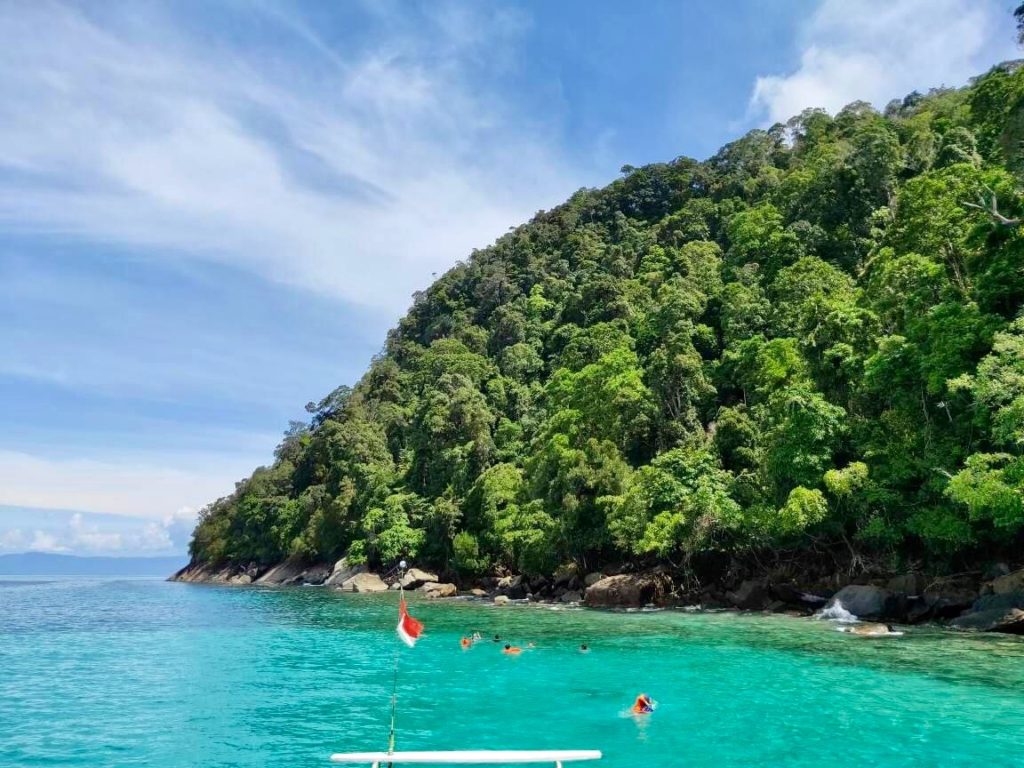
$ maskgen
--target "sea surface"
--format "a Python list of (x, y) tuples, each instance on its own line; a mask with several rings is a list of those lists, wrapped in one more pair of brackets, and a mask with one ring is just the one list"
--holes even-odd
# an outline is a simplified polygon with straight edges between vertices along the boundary
[[(676, 611), (609, 613), (541, 606), (495, 606), (472, 601), (410, 601), (410, 611), (425, 623), (427, 634), (413, 650), (398, 644), (396, 595), (343, 595), (321, 588), (281, 589), (232, 588), (168, 583), (155, 579), (0, 579), (0, 766), (236, 766), (325, 767), (332, 752), (385, 748), (396, 657), (399, 749), (517, 748), (583, 748), (604, 750), (603, 768), (643, 766), (1024, 766), (1024, 640), (1005, 636), (955, 635), (913, 627), (901, 638), (870, 639), (840, 633), (832, 622), (788, 617)], [(658, 704), (655, 714), (641, 719), (625, 713), (638, 692), (648, 692)], [(491, 636), (537, 647), (515, 658), (503, 655)], [(466, 651), (460, 649), (459, 636), (477, 630), (488, 639)]]

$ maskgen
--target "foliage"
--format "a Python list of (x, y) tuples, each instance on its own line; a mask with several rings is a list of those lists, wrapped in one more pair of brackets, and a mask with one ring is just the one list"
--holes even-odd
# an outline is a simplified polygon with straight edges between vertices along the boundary
[(1024, 318), (1024, 234), (991, 214), (996, 201), (1004, 218), (1019, 216), (1024, 152), (1024, 68), (1002, 64), (963, 89), (910, 95), (879, 112), (859, 101), (832, 115), (812, 109), (769, 131), (752, 131), (703, 163), (686, 158), (624, 171), (608, 188), (583, 190), (458, 264), (419, 295), (361, 381), (307, 405), (311, 420), (290, 426), (269, 467), (258, 468), (229, 495), (204, 509), (190, 549), (198, 560), (271, 562), (290, 555), (328, 560), (342, 554), (381, 567), (407, 556), (470, 576), (498, 568), (541, 574), (570, 561), (583, 565), (633, 558), (663, 558), (680, 564), (701, 551), (814, 546), (830, 542), (914, 558), (1012, 551), (1024, 526)]

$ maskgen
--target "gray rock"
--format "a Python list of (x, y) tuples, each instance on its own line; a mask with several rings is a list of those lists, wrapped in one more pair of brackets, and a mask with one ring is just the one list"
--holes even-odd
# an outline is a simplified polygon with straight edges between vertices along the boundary
[(838, 602), (848, 611), (859, 618), (870, 619), (899, 618), (901, 613), (900, 601), (894, 593), (882, 588), (868, 585), (850, 585), (840, 590), (827, 605), (831, 606)]
[(670, 591), (671, 583), (663, 574), (643, 573), (641, 574), (623, 574), (607, 577), (595, 583), (586, 590), (584, 600), (589, 607), (637, 607), (662, 601)]
[(919, 595), (923, 593), (926, 585), (924, 577), (918, 573), (907, 573), (890, 579), (887, 585), (888, 590), (909, 595)]
[(587, 573), (583, 580), (584, 586), (589, 588), (606, 577), (605, 573), (597, 572)]
[(770, 593), (775, 599), (799, 610), (808, 613), (821, 609), (827, 604), (828, 598), (805, 591), (795, 585), (783, 583), (784, 584), (771, 584)]
[(983, 579), (988, 580), (993, 580), (1010, 574), (1011, 570), (1007, 564), (1003, 562), (998, 562), (990, 565), (983, 571)]
[(564, 603), (579, 603), (582, 599), (582, 594), (578, 591), (565, 591), (559, 598), (559, 602)]
[(745, 580), (736, 591), (727, 593), (727, 598), (732, 605), (738, 608), (746, 610), (761, 610), (769, 601), (769, 593), (767, 585), (763, 580)]
[(501, 594), (507, 595), (512, 599), (521, 599), (525, 598), (527, 591), (527, 586), (524, 582), (522, 576), (517, 575), (515, 576), (507, 576), (500, 579), (497, 584), (497, 591)]
[(976, 600), (971, 607), (971, 612), (976, 612), (996, 609), (1001, 610), (1006, 610), (1015, 609), (1024, 610), (1024, 592), (1011, 592), (1007, 593), (984, 595)]
[(331, 574), (332, 570), (331, 566), (327, 564), (315, 564), (304, 571), (301, 576), (302, 583), (313, 585), (322, 585)]
[(453, 597), (457, 594), (457, 589), (455, 585), (450, 583), (446, 583), (428, 582), (422, 586), (421, 590), (425, 593), (426, 597), (431, 599)]
[(410, 568), (404, 575), (401, 580), (401, 586), (405, 589), (416, 589), (421, 587), (427, 583), (433, 582), (434, 583), (438, 582), (438, 575), (415, 568)]
[(339, 587), (342, 591), (347, 591), (360, 593), (381, 592), (388, 590), (388, 585), (376, 574), (364, 572), (355, 575), (343, 582)]
[(553, 575), (553, 584), (554, 588), (565, 587), (569, 587), (570, 582), (578, 578), (578, 568), (575, 564), (571, 564), (558, 567)]
[(474, 597), (483, 598), (489, 596), (486, 590), (478, 588), (473, 588), (468, 593)]
[(1018, 592), (1024, 592), (1024, 569), (1022, 569), (995, 579), (991, 582), (992, 592), (998, 595), (1002, 594)]
[(303, 574), (310, 565), (299, 556), (292, 556), (270, 569), (253, 583), (265, 585), (287, 585), (301, 583)]
[(326, 586), (339, 586), (345, 581), (358, 574), (366, 571), (366, 565), (350, 565), (345, 557), (336, 562), (331, 573), (324, 582)]
[(957, 618), (950, 622), (950, 626), (956, 629), (1017, 634), (1024, 634), (1024, 611), (1014, 608), (1007, 609), (994, 608), (969, 613)]
[(229, 581), (229, 583), (237, 585), (248, 585), (252, 583), (252, 578), (246, 573), (242, 573), (232, 577)]
[(495, 605), (506, 605), (510, 603), (511, 599), (506, 595), (497, 595), (493, 601)]

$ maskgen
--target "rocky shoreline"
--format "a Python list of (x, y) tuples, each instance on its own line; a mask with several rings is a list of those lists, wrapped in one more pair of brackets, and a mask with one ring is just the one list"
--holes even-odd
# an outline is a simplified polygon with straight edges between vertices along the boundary
[(355, 593), (383, 592), (400, 587), (421, 592), (430, 599), (469, 596), (502, 604), (518, 600), (571, 604), (604, 609), (693, 606), (809, 616), (824, 610), (825, 615), (908, 624), (938, 623), (955, 630), (997, 632), (1024, 635), (1024, 569), (1012, 571), (1005, 565), (996, 566), (983, 576), (965, 575), (929, 579), (917, 572), (834, 586), (802, 586), (790, 580), (762, 576), (696, 589), (677, 583), (668, 569), (659, 568), (637, 571), (581, 573), (572, 568), (562, 569), (549, 577), (495, 576), (478, 579), (466, 588), (425, 570), (411, 568), (402, 575), (371, 573), (362, 565), (350, 565), (344, 558), (334, 563), (312, 563), (295, 557), (275, 565), (191, 563), (169, 579), (173, 581), (238, 586), (322, 586)]

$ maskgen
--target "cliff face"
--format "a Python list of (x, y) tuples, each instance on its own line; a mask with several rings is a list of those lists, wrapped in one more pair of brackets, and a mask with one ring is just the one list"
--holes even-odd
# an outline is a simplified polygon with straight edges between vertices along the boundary
[(501, 570), (544, 575), (569, 562), (589, 571), (604, 563), (660, 561), (696, 567), (725, 553), (781, 563), (788, 557), (837, 558), (852, 572), (915, 560), (940, 568), (1015, 551), (1024, 525), (1024, 320), (1017, 319), (1024, 293), (1024, 255), (1017, 173), (1024, 163), (1017, 126), (1024, 124), (1024, 70), (1005, 66), (975, 80), (969, 88), (911, 95), (882, 112), (854, 103), (833, 117), (812, 110), (767, 131), (753, 131), (703, 163), (685, 158), (633, 170), (602, 190), (585, 190), (472, 255), (419, 295), (361, 381), (308, 406), (310, 424), (287, 433), (271, 466), (259, 468), (230, 495), (205, 509), (191, 545), (196, 564), (184, 577), (257, 580), (260, 569), (291, 557), (306, 562), (350, 561), (388, 567), (403, 555), (471, 577)]

